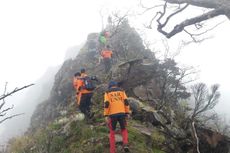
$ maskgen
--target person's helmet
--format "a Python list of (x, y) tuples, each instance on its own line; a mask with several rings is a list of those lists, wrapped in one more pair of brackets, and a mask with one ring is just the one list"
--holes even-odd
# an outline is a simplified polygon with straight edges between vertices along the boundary
[(110, 88), (114, 86), (117, 86), (119, 84), (115, 81), (110, 81), (108, 85), (108, 88)]
[(110, 49), (110, 46), (108, 45), (105, 47), (108, 49)]
[(81, 70), (81, 73), (85, 73), (85, 68), (81, 68), (80, 72)]
[(81, 76), (80, 72), (77, 72), (73, 75), (76, 77), (77, 76)]

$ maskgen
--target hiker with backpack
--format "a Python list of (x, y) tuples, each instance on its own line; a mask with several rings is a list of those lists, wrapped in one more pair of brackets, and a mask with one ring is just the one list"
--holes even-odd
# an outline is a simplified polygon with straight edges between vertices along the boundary
[(125, 152), (129, 152), (128, 141), (128, 132), (126, 128), (127, 124), (127, 122), (126, 120), (129, 116), (130, 111), (129, 106), (129, 105), (125, 91), (118, 87), (118, 83), (114, 81), (110, 81), (108, 86), (108, 90), (105, 92), (104, 97), (104, 112), (105, 120), (108, 126), (110, 131), (110, 136), (109, 134), (110, 140), (110, 153), (114, 153), (116, 152), (115, 143), (115, 133), (117, 121), (120, 125), (121, 133), (123, 140), (123, 148)]
[(80, 72), (76, 72), (74, 75), (73, 82), (73, 88), (74, 86), (76, 93), (76, 97), (75, 95), (77, 104), (78, 106), (80, 103), (80, 98), (81, 96), (79, 91), (80, 91), (78, 84), (80, 84), (81, 73)]
[(112, 54), (113, 54), (112, 50), (111, 50), (109, 45), (107, 45), (106, 48), (101, 51), (101, 57), (102, 55), (105, 71), (105, 73), (108, 73), (111, 68), (112, 62)]
[(93, 112), (92, 114), (90, 109), (91, 103), (91, 99), (93, 95), (93, 91), (95, 88), (95, 86), (93, 82), (92, 81), (92, 77), (89, 77), (86, 73), (84, 68), (82, 69), (81, 70), (81, 77), (79, 78), (79, 82), (77, 83), (77, 87), (79, 90), (80, 97), (79, 102), (79, 108), (82, 113), (88, 118), (89, 118), (89, 119), (93, 117)]

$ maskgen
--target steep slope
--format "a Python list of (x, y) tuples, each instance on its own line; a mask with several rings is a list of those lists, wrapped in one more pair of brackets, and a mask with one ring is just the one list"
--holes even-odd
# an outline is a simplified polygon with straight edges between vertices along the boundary
[[(170, 153), (174, 152), (183, 153), (192, 152), (192, 146), (190, 129), (186, 127), (183, 119), (186, 118), (185, 114), (181, 114), (180, 107), (178, 103), (179, 100), (188, 98), (190, 95), (183, 85), (176, 86), (180, 73), (176, 63), (171, 59), (162, 62), (155, 58), (154, 54), (150, 51), (144, 48), (142, 40), (136, 31), (125, 21), (118, 28), (111, 27), (112, 30), (117, 32), (111, 37), (109, 42), (115, 54), (112, 68), (109, 74), (105, 74), (103, 64), (99, 62), (99, 54), (94, 54), (88, 50), (88, 39), (76, 58), (65, 61), (55, 76), (55, 81), (48, 99), (42, 103), (38, 105), (31, 119), (31, 126), (26, 135), (11, 141), (9, 151), (14, 152), (52, 153), (56, 152), (65, 153), (109, 153), (108, 129), (104, 123), (103, 112), (103, 94), (107, 87), (108, 81), (112, 79), (120, 82), (120, 86), (126, 90), (132, 110), (132, 115), (133, 119), (129, 121), (129, 127), (128, 125), (130, 146), (132, 153)], [(79, 71), (82, 67), (86, 68), (88, 74), (97, 76), (100, 81), (96, 89), (92, 100), (93, 104), (92, 110), (96, 113), (92, 121), (84, 121), (75, 104), (75, 94), (72, 85), (72, 79), (75, 72)], [(203, 152), (224, 153), (228, 153), (229, 149), (229, 138), (204, 127), (198, 127), (198, 134), (201, 139), (200, 147)], [(120, 138), (117, 133), (117, 141), (119, 153), (121, 151)], [(89, 34), (88, 38), (97, 40), (97, 34)], [(170, 86), (170, 90), (167, 91), (163, 90), (166, 85)], [(164, 95), (172, 95), (169, 100)], [(167, 84), (165, 82), (166, 76), (168, 77)], [(170, 78), (168, 74), (173, 74)]]

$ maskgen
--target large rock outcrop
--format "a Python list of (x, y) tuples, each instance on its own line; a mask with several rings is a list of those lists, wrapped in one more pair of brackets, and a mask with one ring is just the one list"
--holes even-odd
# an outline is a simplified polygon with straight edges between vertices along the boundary
[[(188, 129), (181, 127), (175, 120), (175, 110), (171, 109), (174, 107), (164, 108), (157, 110), (154, 106), (158, 105), (162, 102), (161, 98), (164, 93), (162, 89), (164, 76), (164, 68), (170, 70), (167, 66), (171, 65), (175, 66), (176, 65), (172, 60), (168, 60), (169, 65), (160, 63), (155, 57), (153, 53), (145, 48), (140, 37), (134, 29), (129, 26), (127, 22), (124, 22), (119, 28), (118, 32), (108, 41), (115, 53), (112, 70), (107, 74), (104, 73), (104, 67), (102, 62), (99, 62), (100, 58), (98, 47), (95, 53), (88, 49), (89, 43), (93, 39), (96, 43), (98, 34), (94, 33), (89, 35), (86, 43), (82, 48), (78, 55), (73, 59), (65, 61), (58, 72), (55, 77), (54, 85), (50, 93), (49, 98), (38, 106), (31, 120), (31, 130), (36, 131), (36, 129), (45, 127), (51, 123), (56, 122), (64, 124), (61, 131), (68, 131), (65, 133), (70, 133), (71, 126), (76, 120), (67, 119), (67, 117), (76, 116), (70, 113), (76, 113), (75, 98), (75, 92), (72, 86), (72, 79), (75, 72), (79, 71), (82, 67), (86, 68), (88, 75), (96, 75), (100, 81), (93, 98), (93, 109), (96, 113), (96, 120), (99, 120), (99, 126), (103, 124), (100, 120), (103, 120), (102, 112), (103, 106), (103, 94), (107, 88), (107, 84), (110, 79), (115, 80), (119, 82), (121, 87), (125, 89), (130, 98), (129, 99), (132, 110), (134, 121), (138, 121), (144, 125), (140, 126), (137, 122), (132, 130), (136, 130), (145, 135), (143, 140), (150, 140), (148, 146), (151, 148), (157, 140), (152, 138), (154, 133), (154, 137), (159, 136), (160, 140), (159, 145), (164, 152), (173, 152), (184, 153), (192, 150), (191, 135)], [(216, 136), (214, 131), (208, 132), (204, 129), (199, 129), (198, 133), (201, 138), (201, 149), (204, 153), (212, 151), (216, 153), (222, 149), (222, 153), (229, 153), (229, 142), (225, 136)], [(189, 95), (186, 91), (184, 86), (180, 86), (182, 90), (175, 94), (182, 95), (178, 98), (188, 97)], [(92, 141), (98, 143), (105, 138), (104, 137), (92, 139), (88, 139), (84, 141), (86, 145)], [(172, 68), (177, 72), (177, 67)], [(178, 99), (173, 98), (172, 102)], [(174, 81), (171, 77), (169, 81)], [(213, 137), (217, 138), (214, 142)], [(93, 125), (91, 129), (95, 128)], [(101, 144), (106, 146), (108, 144)]]

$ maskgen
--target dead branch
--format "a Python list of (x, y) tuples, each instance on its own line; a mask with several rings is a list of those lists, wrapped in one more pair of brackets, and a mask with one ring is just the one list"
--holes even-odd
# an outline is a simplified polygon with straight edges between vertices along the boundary
[(25, 86), (20, 88), (16, 88), (12, 91), (8, 93), (4, 94), (0, 96), (0, 100), (1, 100), (19, 91), (29, 87), (35, 84), (29, 84), (31, 85), (27, 85)]
[(12, 91), (8, 93), (7, 92), (7, 84), (6, 82), (4, 90), (3, 95), (0, 96), (0, 100), (4, 101), (0, 104), (0, 117), (4, 119), (2, 119), (0, 120), (0, 124), (7, 120), (17, 116), (21, 115), (23, 114), (18, 114), (12, 115), (4, 118), (2, 117), (6, 116), (7, 112), (15, 107), (14, 106), (13, 104), (11, 107), (10, 107), (3, 109), (4, 105), (6, 104), (5, 99), (6, 97), (10, 96), (15, 93), (31, 86), (35, 84), (33, 84), (27, 85), (23, 87), (19, 88), (16, 88)]
[(155, 5), (151, 7), (144, 6), (144, 3), (143, 5), (142, 0), (140, 0), (139, 3), (139, 4), (141, 7), (141, 8), (145, 9), (143, 12), (138, 15), (143, 15), (145, 13), (158, 7), (162, 7), (163, 5), (164, 4), (156, 5)]
[(23, 115), (25, 113), (20, 113), (22, 114), (16, 114), (5, 118), (1, 120), (0, 119), (0, 124), (9, 119), (13, 118), (17, 116)]
[(128, 12), (127, 12), (122, 16), (118, 15), (120, 14), (116, 12), (117, 13), (113, 13), (113, 16), (114, 18), (112, 22), (113, 24), (113, 29), (112, 27), (113, 31), (111, 33), (110, 38), (111, 38), (118, 32), (119, 28), (119, 27), (123, 21), (125, 21), (128, 15)]
[(215, 9), (217, 10), (213, 10), (196, 17), (188, 19), (184, 21), (179, 24), (176, 25), (172, 31), (168, 32), (167, 32), (162, 29), (165, 25), (163, 24), (159, 24), (158, 22), (158, 28), (157, 30), (168, 38), (170, 38), (178, 33), (182, 32), (183, 31), (185, 27), (198, 23), (220, 15), (224, 15), (224, 11), (221, 9)]
[(218, 1), (210, 0), (163, 0), (166, 1), (169, 3), (176, 4), (183, 4), (185, 3), (195, 6), (206, 8), (214, 9), (222, 7), (224, 9), (228, 9), (229, 7), (227, 6), (230, 6), (230, 2), (225, 0), (216, 0)]
[[(193, 42), (200, 43), (205, 40), (209, 39), (209, 37), (206, 37), (198, 40), (197, 37), (198, 37), (207, 33), (210, 31), (211, 31), (217, 27), (225, 22), (226, 21), (223, 21), (210, 28), (202, 32), (198, 33), (192, 33), (186, 30), (187, 29), (182, 30), (189, 35), (192, 39)], [(197, 26), (196, 27), (199, 31), (199, 29), (204, 26), (202, 26), (198, 28), (197, 27)], [(198, 24), (194, 24), (196, 25), (197, 25)]]
[(158, 29), (161, 28), (159, 29), (163, 29), (167, 24), (172, 17), (186, 9), (189, 5), (187, 4), (183, 7), (178, 9), (178, 10), (173, 13), (167, 17), (164, 23), (162, 23), (161, 24), (160, 19), (165, 15), (167, 6), (167, 1), (165, 4), (164, 10), (162, 14), (162, 16), (160, 16), (160, 17), (157, 21), (159, 25), (158, 24)]
[(0, 117), (5, 116), (7, 111), (8, 111), (14, 108), (14, 105), (12, 105), (12, 106), (7, 108), (2, 111), (0, 111)]

